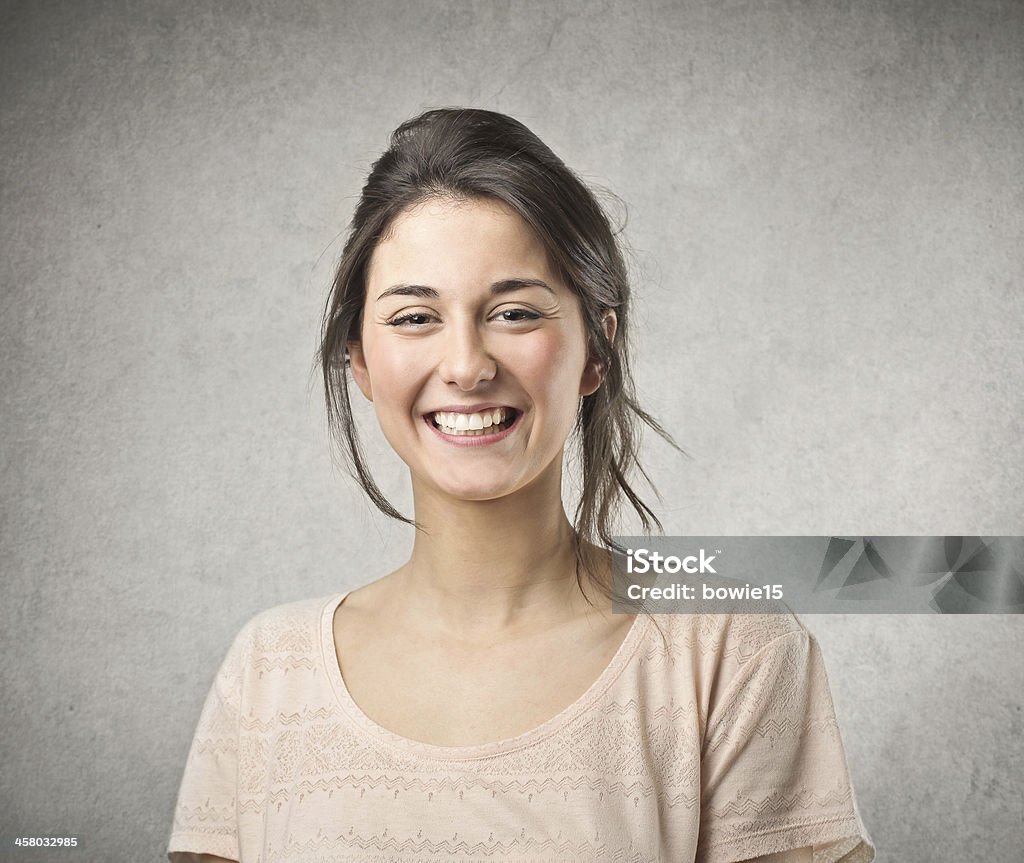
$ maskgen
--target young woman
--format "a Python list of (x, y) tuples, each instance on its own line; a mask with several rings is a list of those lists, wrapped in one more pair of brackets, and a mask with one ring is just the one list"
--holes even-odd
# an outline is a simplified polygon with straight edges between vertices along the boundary
[[(874, 851), (858, 817), (821, 658), (814, 638), (790, 615), (612, 615), (609, 549), (616, 510), (625, 498), (646, 526), (657, 520), (629, 484), (638, 422), (658, 426), (635, 402), (627, 358), (629, 287), (622, 258), (603, 210), (578, 178), (523, 124), (494, 112), (452, 109), (428, 112), (398, 128), (363, 189), (325, 317), (321, 355), (330, 415), (356, 478), (382, 512), (415, 524), (412, 554), (398, 570), (343, 594), (271, 609), (246, 624), (227, 655), (204, 707), (183, 779), (169, 849), (171, 860), (334, 861), (870, 861)], [(408, 520), (383, 497), (364, 462), (351, 410), (349, 377), (375, 408), (379, 430), (410, 469), (415, 512)], [(579, 502), (571, 522), (563, 507), (563, 461), (570, 441), (577, 447)]]

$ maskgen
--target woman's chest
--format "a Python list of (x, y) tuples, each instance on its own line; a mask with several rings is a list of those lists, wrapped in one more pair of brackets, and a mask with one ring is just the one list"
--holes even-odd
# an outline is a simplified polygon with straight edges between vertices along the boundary
[(239, 813), (246, 858), (274, 861), (396, 859), (406, 853), (424, 861), (456, 856), (466, 860), (622, 860), (645, 861), (692, 859), (699, 815), (699, 749), (694, 738), (662, 711), (652, 718), (630, 700), (613, 699), (527, 746), (506, 749), (488, 757), (441, 760), (429, 746), (419, 753), (413, 746), (378, 738), (339, 709), (314, 709), (301, 721), (284, 712), (264, 722), (251, 722), (240, 746)]
[[(449, 749), (397, 735), (365, 714), (350, 697), (331, 654), (330, 631), (326, 631), (322, 651), (262, 653), (247, 672), (241, 691), (236, 804), (245, 860), (275, 861), (399, 859), (443, 860), (455, 855), (465, 860), (681, 860), (692, 859), (699, 809), (701, 732), (694, 686), (687, 682), (689, 663), (666, 664), (661, 652), (643, 642), (623, 652), (599, 674), (601, 680), (565, 710), (553, 716), (554, 702), (538, 702), (537, 715), (553, 719), (511, 740), (498, 723), (478, 724), (497, 744)], [(491, 698), (521, 718), (523, 692), (560, 691), (564, 685), (553, 664), (508, 657), (507, 664), (522, 671), (493, 687), (466, 677), (437, 681), (424, 690), (443, 689), (454, 709), (442, 714), (438, 722)], [(557, 681), (556, 687), (530, 687), (530, 676)], [(502, 690), (512, 690), (522, 680), (516, 695), (500, 701)], [(414, 689), (415, 673), (396, 692)], [(411, 663), (408, 667), (426, 674), (427, 666)]]
[(336, 637), (336, 653), (347, 694), (369, 719), (396, 735), (436, 746), (457, 747), (483, 744), (515, 738), (560, 716), (599, 683), (622, 644), (632, 619), (619, 617), (597, 630), (544, 633), (509, 643), (484, 645), (427, 644), (385, 634)]

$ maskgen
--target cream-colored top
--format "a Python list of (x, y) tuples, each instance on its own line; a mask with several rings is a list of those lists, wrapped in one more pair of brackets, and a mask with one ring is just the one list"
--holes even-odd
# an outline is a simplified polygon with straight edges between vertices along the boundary
[(814, 860), (868, 863), (875, 853), (858, 814), (821, 655), (814, 637), (790, 614), (637, 616), (615, 657), (583, 696), (548, 722), (507, 741), (464, 747), (441, 747), (405, 739), (377, 725), (360, 710), (345, 688), (335, 653), (331, 621), (345, 594), (277, 607), (254, 617), (236, 637), (207, 697), (184, 771), (168, 851), (206, 852), (246, 863), (337, 863), (344, 861), (459, 861), (463, 863), (585, 861), (724, 863), (814, 845)]

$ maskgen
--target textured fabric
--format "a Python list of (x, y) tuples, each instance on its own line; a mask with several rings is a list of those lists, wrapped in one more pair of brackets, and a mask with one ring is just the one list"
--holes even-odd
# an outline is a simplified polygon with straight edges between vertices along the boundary
[(608, 667), (579, 700), (543, 725), (508, 741), (469, 747), (440, 747), (411, 741), (380, 727), (359, 710), (344, 686), (334, 650), (332, 620), (343, 595), (280, 606), (257, 616), (241, 629), (217, 675), (200, 717), (181, 786), (168, 850), (205, 852), (248, 863), (341, 863), (345, 861), (630, 861), (702, 861), (722, 863), (813, 845), (815, 861), (867, 862), (875, 856), (855, 804), (825, 671), (816, 641), (793, 615), (783, 614), (638, 616)]

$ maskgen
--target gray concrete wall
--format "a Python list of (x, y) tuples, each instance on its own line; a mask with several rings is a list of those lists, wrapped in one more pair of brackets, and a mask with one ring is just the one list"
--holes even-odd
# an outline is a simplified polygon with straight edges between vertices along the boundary
[[(0, 835), (55, 833), (81, 836), (91, 860), (161, 859), (180, 773), (202, 699), (232, 634), (257, 609), (355, 586), (382, 574), (408, 551), (408, 530), (384, 523), (331, 464), (311, 362), (326, 285), (361, 180), (393, 125), (431, 105), (493, 107), (521, 118), (590, 181), (610, 188), (626, 202), (637, 278), (637, 374), (642, 396), (694, 458), (686, 461), (655, 442), (645, 456), (659, 482), (666, 532), (706, 534), (1021, 534), (1024, 509), (1022, 203), (1024, 7), (1018, 2), (596, 2), (487, 0), (227, 2), (5, 2), (0, 36), (2, 191), (0, 634)], [(821, 617), (808, 620), (825, 650), (863, 815), (886, 861), (1010, 860), (1022, 845), (1022, 619)], [(406, 503), (404, 470), (377, 443), (369, 445), (383, 488)]]

